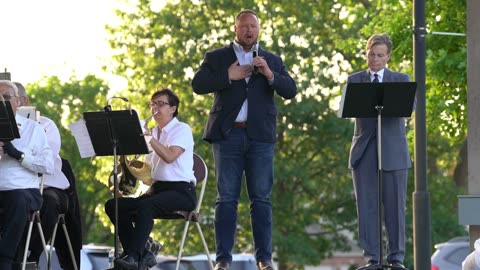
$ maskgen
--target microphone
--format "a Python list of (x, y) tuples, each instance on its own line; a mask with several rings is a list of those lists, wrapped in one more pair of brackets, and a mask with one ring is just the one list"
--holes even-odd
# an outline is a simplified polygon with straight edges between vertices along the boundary
[[(256, 47), (255, 45), (252, 49), (252, 60), (253, 62), (253, 58), (254, 58), (258, 56), (258, 52)], [(255, 74), (258, 73), (258, 67), (255, 65), (253, 65), (253, 71)]]

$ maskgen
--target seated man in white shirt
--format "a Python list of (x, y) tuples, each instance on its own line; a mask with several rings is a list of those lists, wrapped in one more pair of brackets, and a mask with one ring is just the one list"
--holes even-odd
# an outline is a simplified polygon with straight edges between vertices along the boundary
[[(42, 202), (42, 197), (39, 190), (40, 184), (40, 179), (39, 174), (47, 175), (53, 173), (54, 163), (51, 149), (48, 144), (46, 135), (42, 127), (38, 123), (15, 114), (16, 121), (21, 137), (10, 141), (4, 141), (0, 142), (0, 207), (3, 211), (1, 220), (2, 226), (0, 241), (0, 269), (5, 270), (11, 270), (17, 248), (20, 243), (31, 213), (40, 209)], [(15, 84), (9, 81), (4, 80), (0, 80), (0, 94), (4, 100), (10, 101), (13, 112), (15, 113), (20, 104), (18, 97), (18, 90)]]
[[(180, 101), (178, 97), (169, 89), (163, 89), (154, 93), (149, 104), (156, 126), (153, 130), (149, 143), (153, 151), (145, 157), (145, 162), (151, 166), (153, 184), (146, 193), (136, 198), (118, 198), (118, 235), (124, 250), (124, 255), (116, 259), (115, 264), (122, 269), (137, 269), (141, 270), (156, 265), (155, 257), (144, 248), (153, 226), (155, 217), (176, 210), (190, 211), (194, 209), (197, 201), (195, 187), (196, 181), (193, 171), (193, 152), (194, 144), (192, 131), (188, 124), (181, 122), (176, 118)], [(111, 199), (105, 203), (105, 210), (111, 221), (115, 224), (115, 200)]]
[[(59, 215), (67, 213), (69, 209), (69, 197), (67, 191), (70, 185), (68, 180), (62, 171), (62, 161), (59, 155), (61, 147), (61, 139), (59, 130), (55, 123), (47, 117), (41, 116), (38, 121), (43, 128), (47, 136), (48, 143), (52, 150), (52, 157), (54, 160), (54, 169), (53, 174), (45, 176), (44, 180), (43, 199), (43, 203), (40, 212), (42, 227), (46, 241), (50, 240)], [(43, 249), (38, 231), (35, 229), (32, 235), (32, 239), (30, 245), (30, 255), (27, 260), (38, 264), (39, 259)], [(30, 106), (30, 101), (24, 87), (21, 83), (14, 82), (18, 89), (19, 98), (21, 106)], [(59, 257), (59, 261), (63, 269), (72, 269), (71, 260), (67, 252), (58, 252)], [(62, 233), (57, 237), (63, 237)], [(79, 249), (74, 252), (80, 253)], [(67, 247), (61, 247), (66, 250)], [(77, 265), (79, 268), (79, 261)], [(54, 246), (58, 249), (57, 245)]]

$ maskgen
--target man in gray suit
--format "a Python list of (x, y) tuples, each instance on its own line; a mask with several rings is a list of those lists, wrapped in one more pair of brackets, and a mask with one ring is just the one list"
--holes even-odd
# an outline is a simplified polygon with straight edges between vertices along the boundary
[[(408, 170), (411, 166), (411, 160), (407, 144), (405, 118), (382, 118), (381, 132), (382, 136), (381, 146), (382, 150), (382, 199), (384, 218), (388, 239), (388, 248), (387, 261), (390, 266), (402, 267), (405, 254), (405, 211), (407, 180)], [(368, 260), (366, 267), (376, 265), (380, 260), (379, 255), (378, 222), (378, 168), (377, 141), (377, 118), (356, 118), (349, 160), (349, 167), (352, 171), (353, 180), (357, 204), (358, 226), (358, 233), (360, 244), (364, 251), (364, 257)], [(389, 36), (385, 34), (375, 34), (368, 39), (366, 48), (368, 69), (353, 74), (348, 77), (348, 83), (370, 82), (374, 83), (389, 82), (407, 82), (411, 79), (407, 74), (391, 71), (385, 67), (390, 57), (392, 49), (392, 42)]]

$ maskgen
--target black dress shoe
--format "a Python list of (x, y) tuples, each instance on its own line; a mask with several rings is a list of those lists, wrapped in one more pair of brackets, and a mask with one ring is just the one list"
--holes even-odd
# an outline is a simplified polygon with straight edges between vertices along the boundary
[(230, 266), (230, 263), (225, 261), (218, 261), (220, 262), (216, 263), (214, 270), (228, 270)]
[(115, 264), (121, 267), (122, 269), (135, 270), (138, 268), (138, 262), (135, 258), (130, 255), (126, 255), (125, 257), (119, 258), (115, 260)]
[(402, 268), (406, 269), (404, 265), (402, 264), (403, 263), (397, 260), (394, 260), (389, 262), (389, 266), (398, 267), (398, 268)]
[(143, 257), (139, 263), (139, 265), (138, 269), (140, 270), (144, 270), (150, 268), (151, 268), (157, 264), (157, 262), (154, 254), (153, 253), (153, 252), (145, 250)]
[(373, 269), (380, 269), (382, 268), (377, 268), (374, 266), (378, 264), (378, 261), (374, 260), (368, 260), (367, 264), (361, 267), (357, 268), (357, 270), (370, 269), (368, 270)]

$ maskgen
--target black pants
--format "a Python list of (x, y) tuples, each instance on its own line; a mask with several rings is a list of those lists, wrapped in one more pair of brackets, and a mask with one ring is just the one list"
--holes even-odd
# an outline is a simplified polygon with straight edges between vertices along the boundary
[[(47, 242), (51, 239), (53, 232), (55, 226), (58, 220), (58, 216), (61, 214), (65, 214), (68, 210), (68, 205), (69, 199), (66, 191), (60, 189), (48, 187), (43, 190), (43, 202), (42, 207), (40, 211), (41, 223), (45, 239)], [(28, 261), (38, 262), (41, 254), (43, 252), (43, 248), (37, 226), (34, 226), (32, 233), (32, 237), (30, 243), (30, 250), (31, 252)], [(57, 230), (57, 235), (61, 233), (63, 234), (61, 226)]]
[(42, 197), (38, 189), (15, 189), (17, 190), (0, 191), (0, 207), (3, 212), (0, 221), (1, 232), (0, 247), (0, 269), (5, 270), (10, 270), (18, 247), (22, 239), (23, 234), (30, 217), (33, 212), (39, 210), (42, 204)]
[[(153, 227), (154, 217), (165, 214), (175, 210), (183, 210), (190, 211), (194, 209), (196, 205), (196, 194), (195, 187), (192, 183), (182, 182), (155, 181), (147, 193), (137, 198), (118, 198), (118, 235), (123, 247), (125, 253), (139, 259), (143, 252), (150, 233)], [(115, 224), (115, 203), (113, 198), (105, 203), (105, 210), (112, 223)]]

